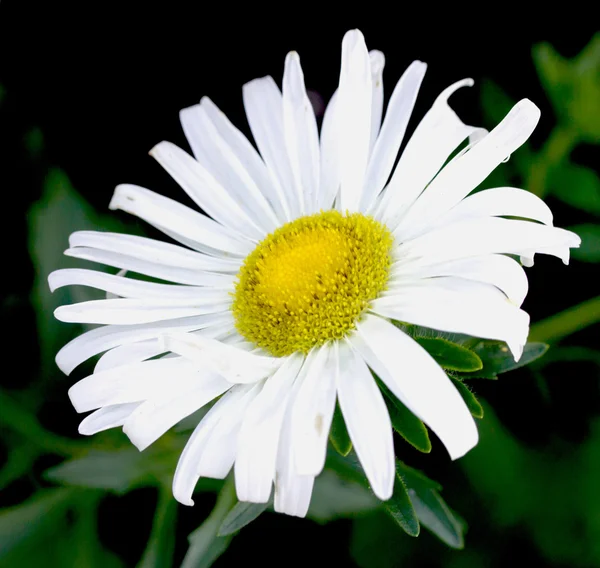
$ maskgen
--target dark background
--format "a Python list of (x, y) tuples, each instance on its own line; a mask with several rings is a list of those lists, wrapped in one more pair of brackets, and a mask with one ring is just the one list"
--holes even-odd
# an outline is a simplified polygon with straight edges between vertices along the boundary
[[(598, 26), (587, 12), (573, 3), (553, 15), (546, 4), (538, 20), (526, 21), (503, 5), (479, 4), (473, 11), (452, 16), (440, 13), (430, 4), (366, 3), (361, 12), (350, 15), (343, 6), (334, 10), (325, 4), (280, 3), (268, 8), (240, 9), (233, 4), (214, 5), (200, 2), (151, 4), (2, 1), (0, 6), (0, 81), (6, 92), (0, 115), (0, 189), (3, 196), (0, 236), (2, 244), (5, 354), (8, 360), (0, 384), (6, 389), (25, 389), (39, 375), (40, 360), (34, 314), (28, 296), (35, 276), (27, 248), (27, 215), (30, 206), (40, 198), (47, 167), (60, 166), (73, 185), (99, 211), (105, 212), (115, 185), (124, 181), (148, 187), (185, 202), (185, 196), (146, 152), (164, 138), (186, 147), (177, 111), (208, 95), (247, 134), (240, 87), (255, 77), (271, 74), (280, 83), (285, 54), (292, 49), (300, 52), (307, 87), (327, 100), (338, 83), (341, 38), (347, 29), (358, 27), (363, 31), (369, 48), (382, 50), (387, 58), (384, 77), (388, 97), (397, 79), (414, 58), (429, 64), (414, 116), (421, 117), (442, 89), (459, 78), (474, 77), (477, 86), (463, 90), (452, 99), (453, 106), (466, 123), (484, 124), (478, 88), (485, 77), (499, 84), (513, 99), (530, 98), (542, 108), (542, 121), (531, 139), (538, 148), (555, 124), (551, 105), (539, 81), (531, 58), (531, 46), (544, 40), (566, 57), (575, 56), (591, 39)], [(533, 452), (546, 452), (558, 461), (570, 459), (568, 449), (589, 437), (591, 418), (600, 410), (597, 365), (562, 363), (548, 370), (544, 390), (526, 370), (513, 372), (507, 379), (478, 386), (506, 429)], [(467, 554), (474, 547), (473, 566), (505, 566), (517, 555), (536, 566), (566, 566), (561, 560), (552, 561), (523, 527), (494, 525), (486, 509), (492, 505), (480, 496), (470, 497), (469, 474), (449, 462), (438, 442), (429, 457), (402, 448), (413, 465), (423, 467), (446, 486), (445, 495), (470, 523), (466, 553), (452, 553), (428, 534), (406, 544), (413, 553), (409, 566), (450, 566), (455, 554)], [(315, 566), (359, 564), (361, 567), (402, 565), (394, 561), (376, 560), (390, 555), (380, 550), (361, 560), (350, 549), (355, 528), (346, 520), (320, 526), (312, 522), (267, 515), (242, 531), (216, 566), (227, 566), (241, 561), (276, 566), (291, 561)], [(593, 264), (576, 264), (567, 269), (556, 259), (540, 259), (530, 272), (531, 291), (525, 306), (534, 322), (597, 294), (597, 270)], [(142, 553), (150, 527), (156, 496), (152, 489), (139, 489), (121, 497), (108, 496), (101, 505), (99, 530), (103, 544), (133, 567)], [(47, 428), (62, 435), (76, 438), (78, 419), (65, 396), (71, 381), (54, 370), (49, 406), (39, 415)], [(29, 477), (11, 484), (0, 494), (0, 506), (13, 506), (48, 484), (40, 473), (60, 458), (46, 458), (36, 464)], [(208, 515), (214, 499), (208, 495), (193, 509), (181, 507), (177, 526), (176, 566), (186, 549), (185, 537)], [(557, 225), (580, 223), (582, 214), (549, 197)], [(33, 128), (43, 132), (43, 151), (34, 167), (23, 142)], [(597, 163), (597, 146), (577, 147), (574, 157), (587, 166)], [(580, 332), (575, 343), (596, 347), (596, 330)]]

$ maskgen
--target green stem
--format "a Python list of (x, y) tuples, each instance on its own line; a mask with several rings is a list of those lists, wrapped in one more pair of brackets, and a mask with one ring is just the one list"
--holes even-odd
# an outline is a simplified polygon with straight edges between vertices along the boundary
[(531, 327), (529, 341), (555, 342), (569, 335), (574, 332), (600, 321), (600, 295), (580, 304), (563, 311), (536, 324)]
[(533, 193), (542, 198), (548, 193), (549, 188), (548, 179), (554, 168), (567, 159), (578, 140), (578, 134), (575, 130), (560, 124), (554, 128), (540, 152), (535, 163), (531, 164), (527, 181), (525, 186)]
[(226, 549), (234, 535), (229, 535), (222, 537), (217, 536), (220, 527), (225, 518), (237, 501), (233, 476), (229, 476), (222, 487), (213, 510), (207, 519), (203, 522), (201, 526), (188, 536), (190, 545), (180, 568), (209, 568), (213, 563)]

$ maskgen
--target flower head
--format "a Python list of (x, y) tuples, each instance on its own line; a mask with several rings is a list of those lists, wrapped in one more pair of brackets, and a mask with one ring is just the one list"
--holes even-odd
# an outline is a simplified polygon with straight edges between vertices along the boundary
[(351, 439), (375, 494), (384, 500), (391, 496), (394, 477), (394, 453), (390, 417), (373, 374), (439, 437), (454, 460), (477, 444), (477, 429), (468, 409), (448, 376), (427, 351), (393, 323), (402, 322), (504, 342), (518, 360), (529, 332), (529, 316), (520, 308), (528, 289), (522, 264), (532, 265), (534, 253), (551, 254), (568, 262), (570, 248), (580, 244), (577, 235), (552, 226), (552, 213), (538, 197), (520, 189), (505, 187), (470, 193), (508, 156), (528, 138), (539, 120), (539, 109), (527, 99), (518, 103), (491, 133), (463, 123), (448, 105), (449, 96), (472, 80), (459, 81), (442, 92), (396, 159), (427, 66), (413, 62), (394, 88), (382, 122), (384, 56), (378, 51), (368, 52), (362, 34), (355, 29), (344, 36), (339, 87), (327, 108), (320, 132), (306, 92), (298, 54), (286, 57), (282, 92), (269, 76), (244, 85), (244, 105), (257, 150), (208, 98), (181, 112), (182, 125), (195, 157), (164, 141), (150, 151), (206, 215), (136, 185), (118, 185), (110, 205), (144, 219), (180, 244), (172, 244), (135, 236), (88, 231), (73, 233), (66, 254), (154, 278), (157, 282), (81, 269), (58, 270), (48, 277), (52, 289), (67, 285), (93, 286), (117, 297), (59, 307), (54, 315), (62, 321), (103, 324), (68, 343), (57, 355), (57, 364), (67, 373), (92, 356), (102, 353), (94, 372), (68, 391), (77, 412), (94, 411), (81, 422), (80, 432), (87, 435), (119, 425), (141, 451), (186, 416), (216, 400), (192, 434), (180, 458), (173, 484), (174, 497), (188, 505), (199, 477), (224, 478), (233, 466), (238, 499), (266, 503), (274, 486), (275, 510), (303, 517), (308, 508), (314, 479), (324, 467), (328, 435), (337, 399)]

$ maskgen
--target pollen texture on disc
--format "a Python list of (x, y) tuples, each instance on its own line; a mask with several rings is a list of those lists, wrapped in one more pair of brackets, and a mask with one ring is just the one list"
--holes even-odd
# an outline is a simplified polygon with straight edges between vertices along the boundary
[(232, 307), (237, 329), (249, 341), (276, 356), (285, 356), (297, 351), (306, 352), (316, 345), (341, 338), (354, 328), (357, 320), (370, 303), (386, 288), (391, 260), (390, 253), (394, 238), (386, 227), (372, 218), (361, 214), (345, 214), (335, 211), (328, 211), (300, 218), (284, 225), (265, 238), (246, 259), (239, 273)]

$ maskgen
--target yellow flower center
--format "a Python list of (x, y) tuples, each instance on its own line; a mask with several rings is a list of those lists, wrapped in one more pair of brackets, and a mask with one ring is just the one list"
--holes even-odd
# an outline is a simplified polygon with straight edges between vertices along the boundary
[(337, 211), (327, 211), (297, 219), (282, 226), (263, 240), (246, 259), (239, 273), (232, 308), (237, 329), (246, 339), (275, 356), (285, 356), (297, 351), (307, 352), (314, 346), (343, 337), (355, 327), (355, 322), (374, 299), (386, 288), (391, 260), (392, 235), (386, 227), (372, 218), (357, 213), (344, 215)]

